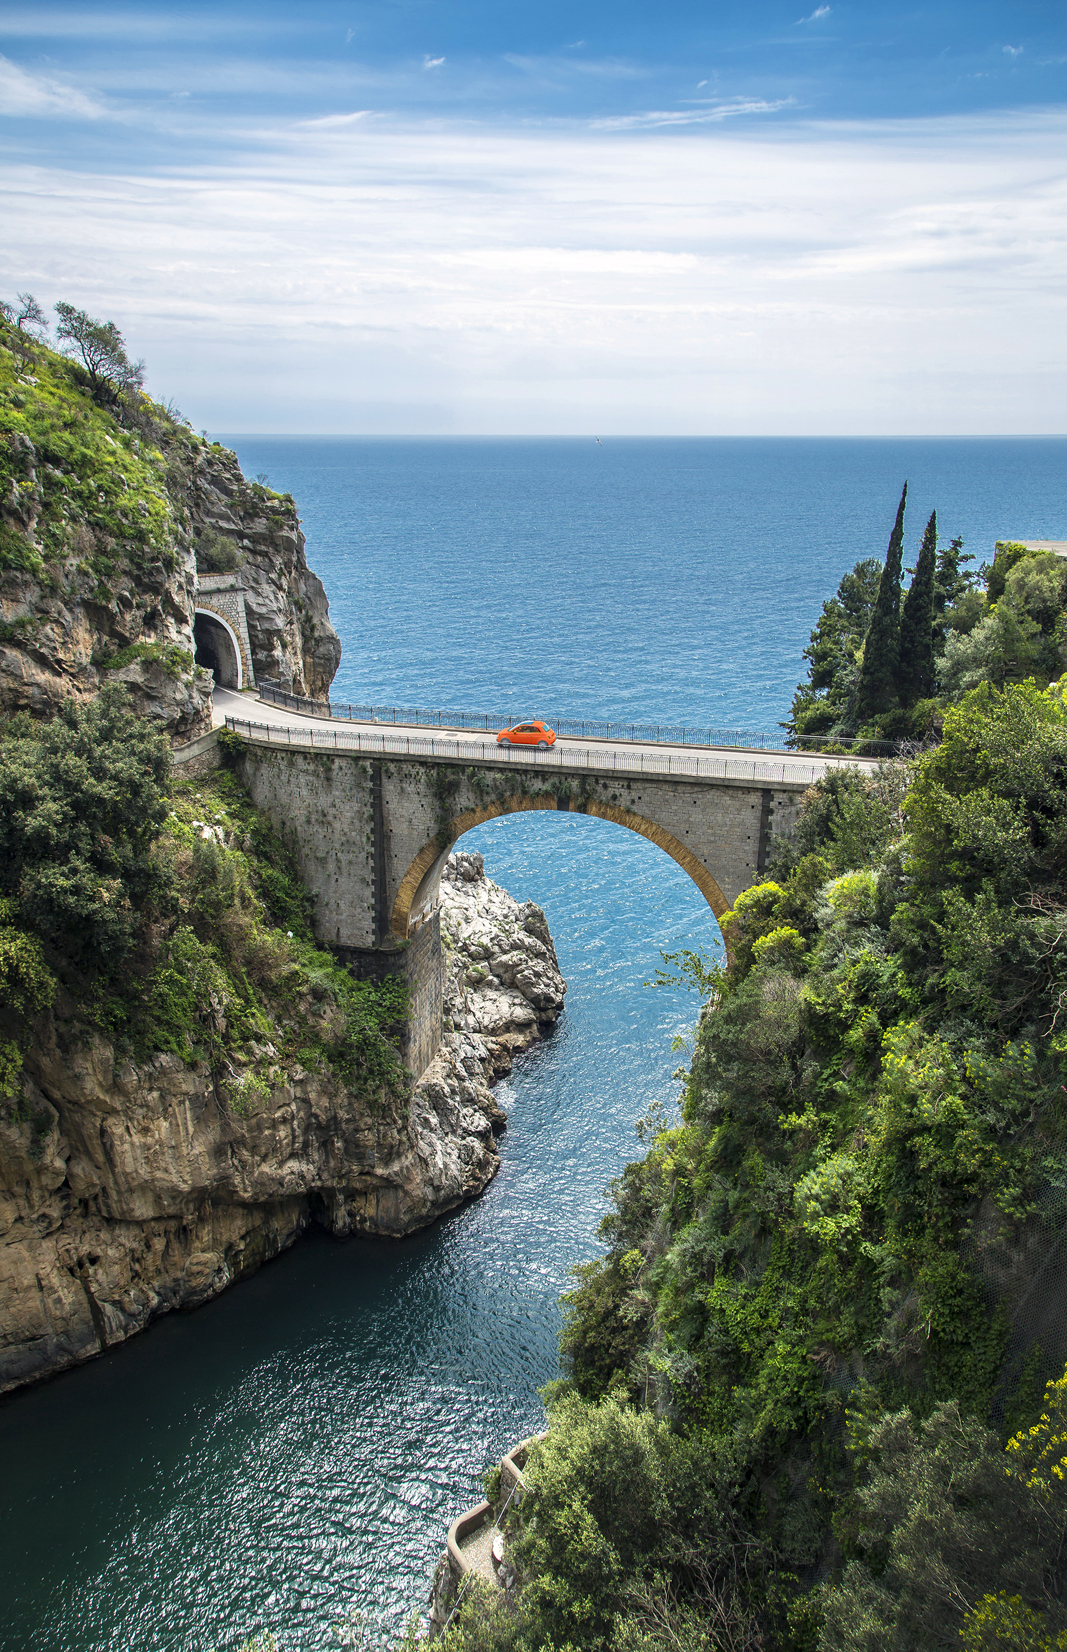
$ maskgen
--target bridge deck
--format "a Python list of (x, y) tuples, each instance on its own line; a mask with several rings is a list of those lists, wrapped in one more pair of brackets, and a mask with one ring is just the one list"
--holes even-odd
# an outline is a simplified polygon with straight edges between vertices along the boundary
[(435, 733), (312, 717), (225, 690), (214, 691), (215, 724), (226, 723), (258, 743), (367, 754), (406, 756), (423, 760), (542, 768), (644, 774), (708, 784), (735, 781), (806, 789), (833, 767), (875, 768), (876, 759), (798, 754), (754, 754), (747, 748), (701, 748), (699, 753), (691, 746), (656, 745), (615, 740), (592, 741), (561, 737), (551, 749), (498, 746), (493, 735)]

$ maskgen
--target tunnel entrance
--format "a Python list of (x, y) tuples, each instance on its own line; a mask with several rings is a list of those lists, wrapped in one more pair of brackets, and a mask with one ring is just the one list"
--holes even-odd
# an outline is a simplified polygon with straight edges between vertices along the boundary
[(242, 675), (239, 651), (230, 629), (219, 619), (200, 610), (196, 610), (193, 629), (196, 664), (204, 667), (213, 673), (216, 686), (237, 689), (242, 688)]

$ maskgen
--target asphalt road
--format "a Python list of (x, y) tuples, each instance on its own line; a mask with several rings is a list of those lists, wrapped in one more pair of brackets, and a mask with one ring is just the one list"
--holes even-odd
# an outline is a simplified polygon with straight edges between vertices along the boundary
[(363, 722), (313, 717), (259, 700), (253, 692), (242, 693), (217, 687), (213, 694), (215, 724), (220, 727), (228, 716), (273, 730), (290, 729), (294, 740), (310, 730), (325, 731), (343, 741), (357, 735), (384, 740), (384, 751), (403, 751), (408, 740), (415, 756), (415, 744), (459, 741), (465, 755), (508, 761), (551, 761), (551, 766), (591, 766), (683, 775), (688, 772), (696, 779), (768, 779), (794, 785), (809, 785), (832, 767), (853, 766), (870, 770), (877, 766), (876, 759), (828, 757), (813, 754), (760, 752), (738, 747), (708, 747), (560, 737), (549, 753), (537, 754), (535, 748), (513, 746), (508, 754), (496, 744), (495, 735), (476, 732)]

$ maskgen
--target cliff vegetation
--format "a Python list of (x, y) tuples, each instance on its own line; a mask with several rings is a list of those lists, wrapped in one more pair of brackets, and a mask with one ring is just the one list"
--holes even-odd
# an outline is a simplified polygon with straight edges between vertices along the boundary
[(902, 587), (906, 485), (883, 566), (875, 559), (863, 559), (842, 580), (836, 595), (825, 602), (805, 653), (808, 674), (796, 691), (787, 728), (790, 743), (808, 749), (853, 749), (879, 754), (915, 746), (940, 734), (946, 709), (968, 690), (987, 683), (1000, 687), (1034, 678), (1043, 684), (1060, 676), (1067, 664), (1067, 559), (1013, 542), (997, 543), (994, 561), (971, 571), (961, 538), (940, 542), (935, 512), (924, 527), (909, 588)]
[(173, 739), (186, 742), (210, 727), (211, 676), (194, 663), (198, 572), (241, 571), (254, 672), (313, 696), (325, 696), (340, 658), (340, 643), (328, 620), (325, 593), (304, 558), (304, 541), (292, 498), (242, 476), (234, 454), (193, 431), (175, 410), (152, 401), (140, 387), (141, 364), (130, 364), (118, 329), (61, 304), (57, 345), (50, 348), (43, 313), (20, 326), (13, 306), (0, 304), (0, 710), (49, 717), (70, 697), (88, 698), (109, 680), (125, 682), (136, 710), (158, 722)]
[(0, 729), (0, 880), (0, 1385), (11, 1386), (103, 1350), (170, 1306), (194, 1306), (273, 1254), (315, 1218), (339, 1233), (401, 1222), (403, 1166), (412, 1182), (411, 1083), (398, 1051), (406, 1004), (401, 982), (359, 983), (314, 944), (308, 898), (275, 831), (226, 769), (193, 781), (173, 777), (166, 738), (131, 710), (128, 690), (109, 684), (94, 700), (70, 701), (46, 724), (19, 713)]
[[(699, 986), (708, 1000), (697, 1025), (679, 1122), (643, 1121), (649, 1151), (615, 1183), (603, 1257), (582, 1267), (566, 1303), (562, 1379), (548, 1395), (552, 1427), (526, 1468), (532, 1488), (509, 1527), (509, 1556), (522, 1581), (517, 1598), (471, 1592), (444, 1637), (450, 1652), (761, 1648), (790, 1652), (928, 1652), (948, 1646), (1051, 1648), (1067, 1644), (1063, 1591), (1067, 1529), (1067, 1305), (1061, 1258), (1067, 1227), (1067, 1026), (1067, 721), (1062, 690), (1029, 680), (970, 687), (944, 705), (940, 741), (913, 760), (887, 763), (875, 774), (836, 771), (812, 789), (791, 846), (722, 921), (732, 957), (725, 971), (683, 954), (674, 982)], [(859, 570), (847, 593), (856, 606), (874, 581)]]

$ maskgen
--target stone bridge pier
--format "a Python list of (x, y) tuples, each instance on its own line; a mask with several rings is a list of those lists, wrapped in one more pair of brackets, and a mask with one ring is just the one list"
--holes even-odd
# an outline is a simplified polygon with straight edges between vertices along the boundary
[(302, 877), (314, 896), (316, 936), (365, 978), (403, 972), (410, 991), (410, 1014), (406, 1060), (416, 1075), (425, 1069), (438, 1047), (441, 1033), (442, 975), (438, 905), (439, 874), (456, 840), (480, 823), (508, 813), (549, 810), (579, 812), (626, 827), (653, 841), (686, 870), (719, 918), (765, 866), (775, 840), (789, 833), (810, 780), (791, 780), (764, 785), (756, 781), (547, 768), (489, 761), (475, 762), (326, 751), (261, 743), (247, 740), (236, 760), (241, 778), (295, 853)]

